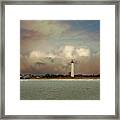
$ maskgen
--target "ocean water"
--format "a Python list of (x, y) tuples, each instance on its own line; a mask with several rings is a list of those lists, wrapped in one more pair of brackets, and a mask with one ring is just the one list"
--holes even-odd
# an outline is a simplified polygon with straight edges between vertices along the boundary
[(99, 100), (100, 98), (100, 80), (75, 80), (71, 79), (67, 80), (56, 80), (53, 79), (49, 80), (21, 80), (20, 83), (20, 99), (23, 100)]

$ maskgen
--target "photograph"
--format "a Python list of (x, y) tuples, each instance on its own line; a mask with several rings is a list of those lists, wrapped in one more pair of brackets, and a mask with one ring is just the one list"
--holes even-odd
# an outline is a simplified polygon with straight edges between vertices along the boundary
[(100, 100), (100, 20), (20, 20), (20, 99), (23, 100)]
[(112, 1), (89, 1), (85, 0), (71, 1), (19, 1), (10, 1), (1, 2), (1, 36), (1, 79), (0, 112), (0, 118), (5, 119), (119, 119), (119, 53), (119, 12), (120, 5), (118, 1), (110, 0)]

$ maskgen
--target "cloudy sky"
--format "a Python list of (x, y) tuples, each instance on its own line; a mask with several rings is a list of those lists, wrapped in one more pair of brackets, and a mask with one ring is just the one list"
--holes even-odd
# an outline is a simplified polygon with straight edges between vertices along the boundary
[(70, 73), (70, 63), (72, 59), (74, 60), (75, 64), (75, 74), (81, 73), (88, 74), (98, 74), (100, 71), (100, 21), (98, 20), (55, 20), (57, 21), (51, 20), (21, 20), (20, 23), (20, 72), (23, 73), (34, 73), (47, 74), (45, 73), (54, 74), (68, 74), (69, 71)]

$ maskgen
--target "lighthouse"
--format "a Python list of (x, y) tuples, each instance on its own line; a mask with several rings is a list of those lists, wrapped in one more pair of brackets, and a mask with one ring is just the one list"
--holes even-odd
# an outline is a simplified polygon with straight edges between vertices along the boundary
[(74, 77), (74, 61), (72, 59), (71, 64), (71, 77)]

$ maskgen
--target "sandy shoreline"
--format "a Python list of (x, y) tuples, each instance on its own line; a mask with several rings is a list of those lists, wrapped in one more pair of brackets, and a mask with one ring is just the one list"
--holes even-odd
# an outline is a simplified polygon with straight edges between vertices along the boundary
[(101, 79), (20, 79), (20, 81), (99, 81)]

